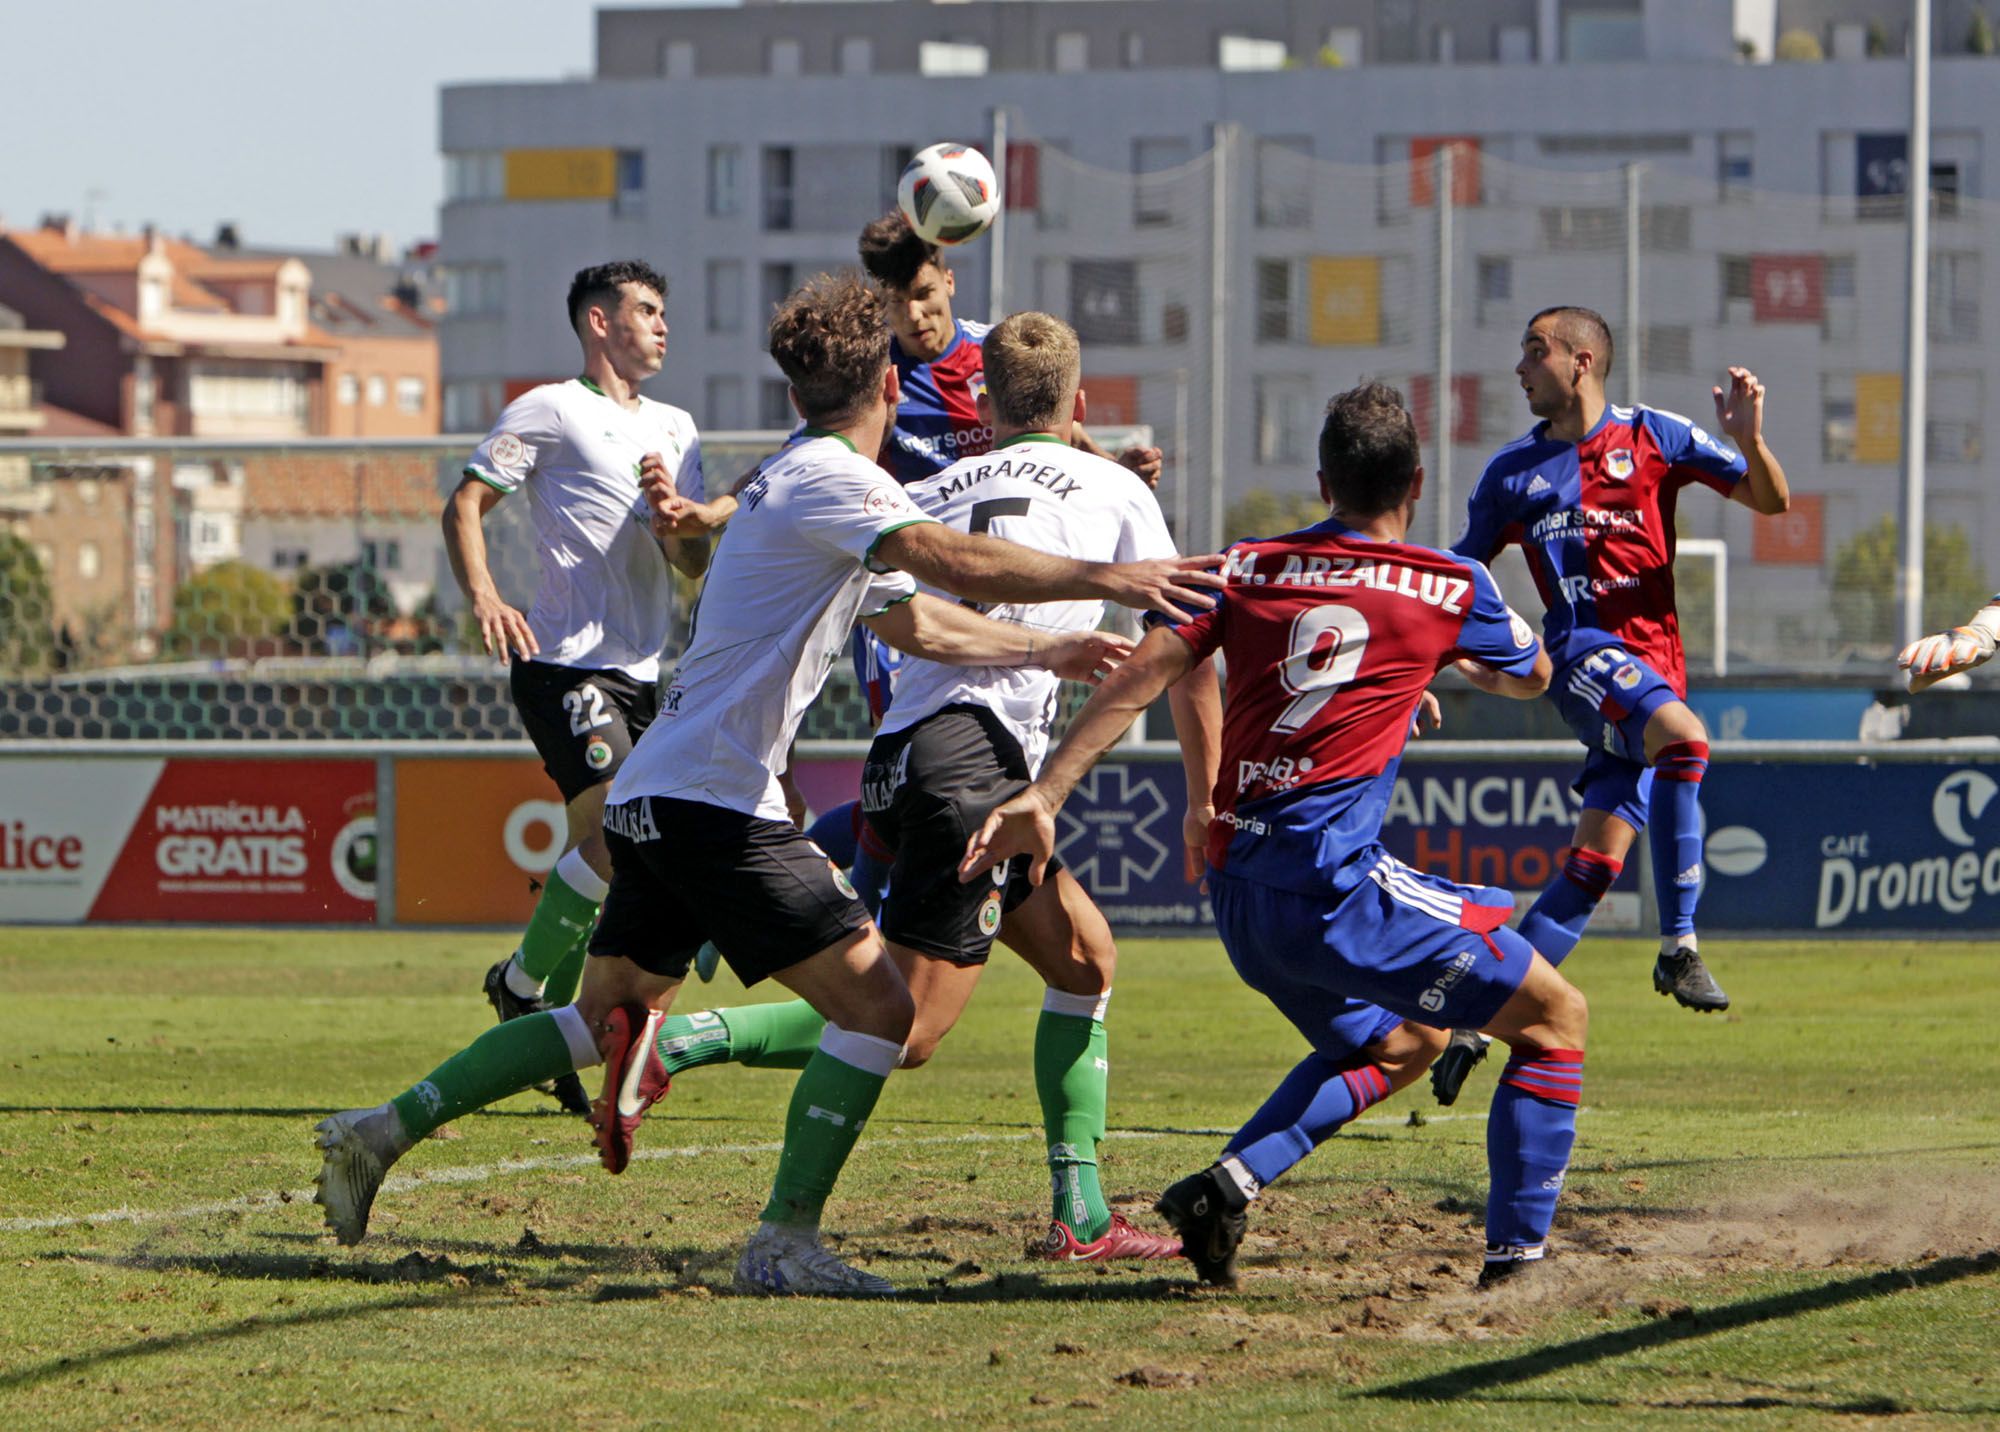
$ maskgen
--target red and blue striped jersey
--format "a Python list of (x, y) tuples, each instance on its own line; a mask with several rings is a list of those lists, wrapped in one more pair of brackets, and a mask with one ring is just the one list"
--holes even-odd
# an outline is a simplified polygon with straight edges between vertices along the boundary
[(895, 339), (891, 339), (891, 355), (902, 391), (893, 429), (886, 435), (879, 461), (898, 481), (907, 484), (938, 474), (960, 459), (989, 451), (994, 433), (978, 416), (976, 397), (984, 388), (982, 341), (991, 325), (957, 318), (955, 339), (939, 356), (925, 363), (909, 358)]
[(1237, 542), (1227, 552), (1225, 588), (1214, 608), (1175, 628), (1202, 659), (1220, 650), (1228, 679), (1220, 769), (1207, 850), (1210, 865), (1245, 879), (1305, 893), (1349, 889), (1366, 878), (1416, 705), (1440, 667), (1464, 655), (1516, 676), (1531, 672), (1540, 648), (1528, 624), (1508, 609), (1483, 563), (1419, 545), (1372, 540), (1332, 519), (1285, 536)]
[(1599, 423), (1577, 444), (1551, 439), (1544, 422), (1493, 456), (1472, 492), (1466, 529), (1453, 544), (1453, 551), (1488, 563), (1512, 542), (1521, 545), (1546, 610), (1543, 635), (1558, 669), (1605, 645), (1619, 645), (1649, 664), (1685, 698), (1685, 665), (1674, 595), (1675, 510), (1680, 489), (1697, 480), (1728, 496), (1747, 470), (1744, 459), (1684, 416), (1649, 408), (1608, 406)]

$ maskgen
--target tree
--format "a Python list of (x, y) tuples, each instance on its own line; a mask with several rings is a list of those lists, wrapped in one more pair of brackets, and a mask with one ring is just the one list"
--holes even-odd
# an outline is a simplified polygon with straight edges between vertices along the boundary
[(172, 619), (167, 634), (167, 651), (177, 656), (241, 657), (273, 653), (290, 614), (290, 591), (282, 580), (241, 561), (227, 561), (200, 571), (175, 591)]
[(1227, 508), (1223, 541), (1232, 541), (1247, 537), (1270, 537), (1297, 530), (1324, 520), (1328, 514), (1327, 506), (1314, 491), (1275, 493), (1262, 489), (1254, 489)]
[(0, 533), (0, 674), (22, 675), (40, 672), (46, 668), (51, 657), (54, 607), (51, 585), (39, 557), (28, 541), (10, 533)]
[(1865, 53), (1870, 57), (1886, 57), (1891, 53), (1888, 33), (1885, 26), (1879, 21), (1872, 21), (1867, 24), (1865, 35)]
[[(1833, 558), (1831, 583), (1835, 614), (1842, 632), (1854, 642), (1876, 646), (1894, 646), (1900, 635), (1900, 610), (1897, 577), (1901, 554), (1900, 522), (1890, 514), (1841, 545)], [(1958, 625), (1987, 600), (1992, 590), (1974, 556), (1969, 538), (1962, 528), (1926, 524), (1924, 550), (1924, 594), (1922, 624), (1927, 632)]]
[(1775, 58), (1780, 61), (1816, 62), (1824, 60), (1824, 53), (1818, 39), (1807, 30), (1793, 29), (1787, 31), (1778, 38), (1775, 49)]
[(2000, 46), (1997, 42), (1993, 25), (1982, 6), (1974, 6), (1966, 40), (1967, 51), (1973, 55), (1992, 56)]

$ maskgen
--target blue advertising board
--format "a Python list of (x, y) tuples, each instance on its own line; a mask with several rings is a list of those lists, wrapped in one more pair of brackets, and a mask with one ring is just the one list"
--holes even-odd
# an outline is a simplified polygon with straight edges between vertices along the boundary
[(2000, 927), (2000, 766), (1932, 763), (1729, 763), (1713, 770), (1702, 795), (1707, 824), (1707, 875), (1700, 906), (1703, 925), (1718, 929), (1784, 931), (1842, 930), (1971, 933)]
[[(1560, 869), (1560, 852), (1568, 843), (1581, 804), (1568, 784), (1582, 758), (1574, 760), (1412, 760), (1403, 766), (1386, 815), (1382, 840), (1406, 864), (1465, 883), (1491, 885), (1532, 896)], [(1208, 930), (1212, 923), (1207, 899), (1184, 876), (1181, 831), (1187, 796), (1178, 762), (1113, 760), (1101, 764), (1080, 782), (1058, 818), (1058, 851), (1117, 930)], [(1613, 890), (1629, 896), (1617, 905), (1636, 919), (1637, 861), (1631, 861)]]

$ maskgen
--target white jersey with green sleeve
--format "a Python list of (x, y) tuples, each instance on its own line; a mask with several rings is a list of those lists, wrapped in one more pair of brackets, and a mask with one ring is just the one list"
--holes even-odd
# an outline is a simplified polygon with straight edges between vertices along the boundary
[(527, 492), (541, 575), (527, 621), (540, 649), (537, 661), (570, 667), (619, 670), (642, 682), (657, 679), (673, 591), (667, 563), (650, 529), (650, 514), (641, 497), (638, 464), (647, 453), (659, 452), (681, 495), (703, 499), (701, 443), (692, 417), (683, 409), (642, 397), (637, 410), (628, 410), (586, 378), (538, 386), (510, 403), (464, 470), (504, 494)]
[[(1175, 545), (1153, 492), (1127, 468), (1045, 434), (1029, 434), (1003, 442), (985, 454), (962, 459), (935, 476), (912, 483), (904, 490), (919, 508), (958, 530), (992, 535), (1047, 553), (1095, 562), (1124, 562), (1176, 556)], [(879, 728), (883, 734), (904, 730), (949, 705), (977, 705), (993, 711), (1016, 737), (1031, 771), (1040, 769), (1058, 708), (1059, 678), (1039, 667), (962, 667), (909, 658), (898, 667), (891, 704)], [(1102, 600), (1071, 600), (984, 606), (992, 618), (1055, 634), (1095, 630), (1104, 616)]]
[(876, 560), (880, 539), (905, 526), (934, 521), (913, 505), (895, 480), (841, 437), (807, 428), (773, 456), (737, 494), (740, 506), (717, 547), (697, 609), (691, 643), (663, 694), (660, 712), (615, 776), (608, 798), (612, 804), (652, 795), (698, 801), (772, 820), (789, 819), (778, 778), (802, 718), (844, 649), (853, 623), (914, 595), (915, 581)]

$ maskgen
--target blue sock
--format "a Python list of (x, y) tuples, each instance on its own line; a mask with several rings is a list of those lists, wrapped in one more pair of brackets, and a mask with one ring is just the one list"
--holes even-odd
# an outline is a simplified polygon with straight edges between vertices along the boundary
[(1690, 741), (1669, 744), (1661, 750), (1653, 763), (1655, 779), (1649, 802), (1648, 821), (1654, 877), (1663, 940), (1692, 933), (1702, 875), (1703, 849), (1699, 804), (1700, 784), (1705, 773), (1709, 749), (1706, 742)]
[(1373, 1063), (1340, 1063), (1314, 1052), (1301, 1061), (1229, 1143), (1224, 1155), (1235, 1155), (1263, 1187), (1301, 1161), (1344, 1124), (1389, 1093), (1387, 1079)]
[(1570, 847), (1562, 851), (1563, 867), (1519, 923), (1518, 932), (1553, 965), (1559, 965), (1580, 940), (1591, 916), (1622, 870), (1622, 862), (1589, 850)]
[(854, 863), (858, 841), (859, 801), (852, 801), (837, 807), (820, 816), (808, 827), (806, 834), (836, 866), (846, 869)]
[(1486, 1220), (1488, 1257), (1539, 1257), (1548, 1233), (1574, 1141), (1576, 1113), (1581, 1094), (1584, 1054), (1574, 1050), (1545, 1050), (1530, 1059), (1516, 1054), (1504, 1069), (1490, 1109), (1487, 1130), (1490, 1186)]
[(877, 918), (886, 895), (890, 876), (890, 862), (871, 847), (874, 843), (865, 832), (858, 841), (850, 873), (850, 877), (858, 895), (872, 917)]

